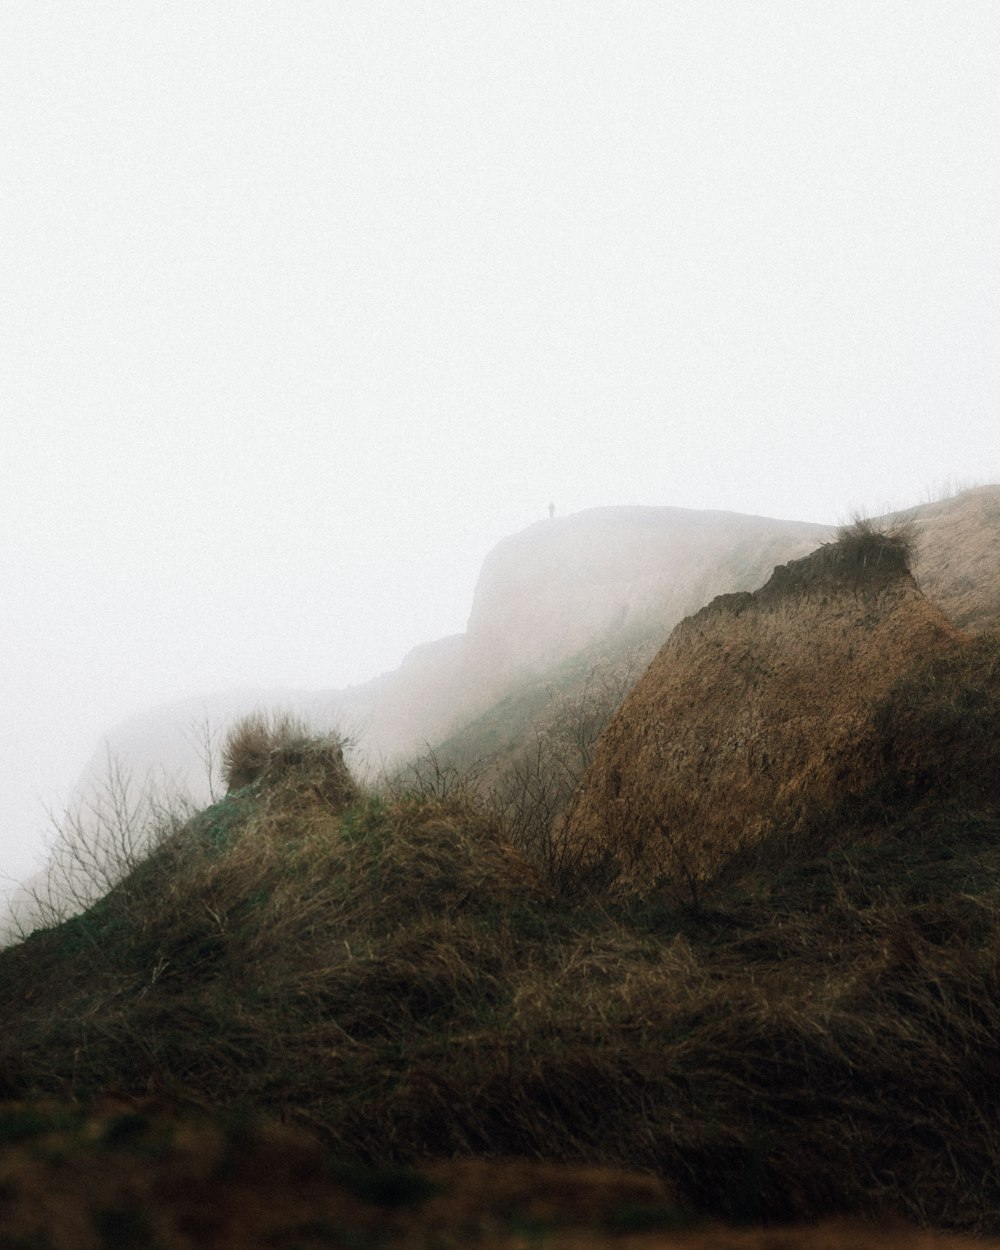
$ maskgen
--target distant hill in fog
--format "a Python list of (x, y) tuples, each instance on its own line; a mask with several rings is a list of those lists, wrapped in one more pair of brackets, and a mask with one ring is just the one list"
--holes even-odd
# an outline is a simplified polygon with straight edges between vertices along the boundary
[[(757, 589), (776, 566), (805, 556), (830, 537), (829, 526), (720, 512), (663, 507), (610, 507), (541, 521), (502, 541), (486, 556), (475, 588), (466, 632), (415, 647), (395, 670), (350, 688), (325, 690), (250, 689), (218, 692), (150, 710), (109, 730), (77, 788), (82, 796), (103, 778), (110, 752), (138, 782), (148, 777), (188, 790), (197, 804), (207, 800), (206, 731), (220, 739), (228, 723), (260, 706), (287, 708), (319, 729), (338, 727), (357, 739), (356, 771), (397, 765), (434, 743), (444, 744), (444, 756), (461, 764), (485, 754), (516, 751), (546, 715), (546, 702), (583, 681), (594, 664), (601, 664), (631, 683), (678, 623), (719, 594)], [(918, 586), (961, 629), (1000, 626), (1000, 487), (982, 487), (911, 510), (921, 530), (912, 571)]]
[(398, 668), (354, 687), (321, 691), (251, 689), (221, 692), (150, 710), (111, 729), (88, 769), (88, 777), (100, 779), (109, 750), (124, 760), (136, 777), (164, 774), (196, 790), (203, 785), (204, 767), (197, 748), (201, 725), (219, 728), (260, 705), (288, 707), (318, 726), (337, 725), (359, 740), (359, 752), (372, 767), (407, 756), (455, 731), (525, 680), (543, 675), (553, 666), (607, 638), (628, 634), (665, 636), (677, 621), (719, 592), (755, 588), (776, 564), (807, 553), (828, 535), (829, 527), (726, 513), (650, 507), (610, 507), (539, 522), (499, 543), (485, 558), (475, 589), (466, 633), (424, 643), (406, 655)]

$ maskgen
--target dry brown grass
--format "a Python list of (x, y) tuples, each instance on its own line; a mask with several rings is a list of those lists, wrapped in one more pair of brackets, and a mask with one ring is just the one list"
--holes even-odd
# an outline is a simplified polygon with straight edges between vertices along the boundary
[(494, 817), (466, 795), (410, 792), (333, 804), (311, 781), (311, 755), (280, 776), (238, 789), (168, 838), (123, 884), (87, 913), (0, 954), (0, 1095), (90, 1100), (110, 1092), (131, 1101), (154, 1091), (173, 1104), (268, 1114), (310, 1127), (340, 1159), (416, 1165), (430, 1158), (525, 1158), (640, 1170), (676, 1186), (687, 1205), (715, 1215), (787, 1221), (852, 1210), (982, 1230), (1000, 1228), (1000, 892), (998, 818), (945, 811), (893, 830), (847, 857), (801, 861), (719, 887), (696, 915), (666, 897), (561, 897), (512, 846)]
[[(891, 536), (864, 526), (855, 535), (821, 549), (810, 558), (779, 569), (758, 593), (721, 597), (679, 625), (606, 730), (558, 837), (582, 862), (617, 878), (623, 890), (649, 889), (665, 883), (696, 902), (700, 888), (733, 857), (777, 837), (809, 836), (821, 816), (882, 787), (899, 763), (887, 754), (884, 709), (893, 691), (929, 662), (959, 654), (966, 643), (919, 591), (905, 569), (905, 538), (887, 547)], [(923, 731), (913, 724), (913, 748), (920, 752)]]
[[(222, 758), (223, 776), (228, 791), (236, 790), (265, 778), (272, 784), (284, 773), (299, 768), (307, 753), (316, 761), (327, 755), (326, 771), (337, 771), (348, 777), (343, 758), (343, 749), (348, 743), (342, 734), (320, 736), (301, 718), (287, 712), (257, 710), (241, 718), (229, 730), (224, 741)], [(356, 791), (352, 789), (345, 797), (354, 797)]]

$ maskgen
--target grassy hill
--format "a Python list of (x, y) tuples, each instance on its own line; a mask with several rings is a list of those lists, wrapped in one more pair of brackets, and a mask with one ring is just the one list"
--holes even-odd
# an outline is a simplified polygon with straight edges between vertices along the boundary
[(721, 596), (678, 626), (626, 699), (602, 738), (559, 833), (592, 862), (615, 874), (622, 888), (642, 891), (662, 879), (694, 889), (735, 858), (757, 855), (766, 845), (784, 856), (795, 839), (832, 846), (854, 813), (878, 804), (890, 789), (894, 811), (929, 792), (993, 806), (1000, 802), (1000, 761), (990, 703), (1000, 689), (1000, 655), (992, 635), (966, 636), (920, 591), (907, 568), (912, 540), (909, 527), (881, 530), (867, 523), (846, 527), (840, 540), (779, 568), (758, 592)]
[[(226, 796), (195, 814), (150, 809), (149, 852), (122, 866), (122, 880), (84, 911), (0, 953), (0, 1231), (12, 1246), (518, 1246), (653, 1245), (762, 1245), (698, 1229), (702, 1220), (789, 1222), (843, 1214), (1000, 1234), (1000, 644), (953, 568), (949, 574), (979, 634), (959, 631), (915, 589), (901, 548), (871, 582), (856, 533), (839, 543), (779, 575), (769, 590), (727, 598), (683, 625), (623, 704), (628, 646), (576, 657), (469, 729), (464, 773), (460, 738), (388, 782), (364, 786), (350, 776), (337, 738), (313, 738), (291, 721), (246, 721), (228, 739)], [(663, 774), (698, 796), (704, 855), (691, 875), (643, 865), (620, 828), (615, 872), (555, 817), (576, 789), (630, 766), (651, 803), (658, 791), (640, 772), (642, 728), (666, 696), (676, 744), (712, 737), (719, 775)], [(764, 736), (777, 750), (778, 803), (742, 769)], [(679, 649), (702, 694), (694, 699), (674, 672)], [(890, 1244), (841, 1234), (831, 1232), (822, 1245)], [(727, 723), (748, 753), (725, 755)], [(478, 745), (492, 732), (497, 750), (484, 762)], [(663, 1231), (694, 1220), (690, 1235)]]
[[(950, 788), (940, 752), (915, 804), (909, 789), (885, 784), (878, 807), (854, 812), (831, 850), (800, 842), (778, 863), (732, 864), (703, 882), (697, 900), (672, 890), (612, 891), (517, 841), (508, 819), (445, 771), (383, 792), (361, 792), (347, 774), (337, 742), (306, 740), (273, 725), (254, 744), (231, 743), (230, 791), (224, 799), (165, 835), (150, 855), (98, 904), (0, 954), (0, 1093), (8, 1099), (88, 1105), (101, 1098), (140, 1108), (151, 1094), (173, 1106), (270, 1117), (312, 1130), (344, 1166), (420, 1165), (429, 1158), (522, 1158), (630, 1169), (663, 1178), (686, 1210), (730, 1219), (787, 1220), (837, 1213), (890, 1214), (966, 1230), (997, 1231), (1000, 1203), (1000, 811), (994, 786)], [(1000, 743), (1000, 644), (985, 634), (971, 663), (937, 669), (935, 705), (953, 742)], [(884, 698), (886, 716), (912, 706), (895, 685)]]
[[(672, 517), (673, 565), (664, 560), (665, 546), (654, 548), (660, 569), (654, 592), (624, 615), (609, 614), (600, 630), (572, 635), (587, 642), (574, 649), (563, 634), (564, 651), (542, 670), (510, 681), (498, 698), (445, 736), (429, 736), (437, 763), (480, 776), (485, 793), (516, 771), (537, 793), (540, 768), (565, 781), (550, 794), (552, 812), (565, 803), (590, 762), (592, 742), (664, 644), (674, 626), (721, 594), (755, 590), (768, 580), (774, 567), (816, 550), (831, 534), (817, 525), (782, 532), (779, 523), (744, 517), (758, 523), (740, 532), (728, 528), (729, 514), (693, 514), (682, 519), (702, 527), (698, 540), (704, 545), (711, 535), (719, 550), (699, 550), (699, 559), (690, 563), (685, 559), (685, 534)], [(877, 520), (887, 526), (908, 524), (912, 539), (908, 563), (918, 589), (955, 627), (973, 633), (1000, 628), (1000, 486), (980, 486)], [(497, 549), (509, 571), (537, 532), (550, 537), (543, 523)], [(551, 623), (544, 627), (530, 616), (518, 623), (519, 644), (534, 627), (554, 645)], [(554, 581), (557, 567), (570, 555), (552, 534), (554, 550), (544, 571)], [(567, 597), (564, 613), (572, 616), (586, 592), (586, 578)], [(604, 576), (617, 557), (613, 546), (604, 545), (595, 557)], [(630, 536), (630, 561), (642, 568), (643, 542)], [(583, 526), (576, 545), (585, 547), (588, 533)], [(565, 742), (568, 733), (579, 741), (571, 750)], [(582, 752), (580, 739), (590, 726), (589, 737)], [(592, 524), (599, 518), (581, 515)], [(589, 570), (592, 581), (601, 575)]]

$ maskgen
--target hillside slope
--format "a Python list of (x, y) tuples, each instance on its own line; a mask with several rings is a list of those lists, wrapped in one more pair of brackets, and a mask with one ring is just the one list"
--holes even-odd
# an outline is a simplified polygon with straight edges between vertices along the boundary
[[(368, 769), (407, 759), (433, 743), (440, 761), (464, 769), (485, 764), (485, 783), (523, 767), (543, 739), (550, 742), (570, 714), (587, 738), (551, 802), (560, 803), (590, 759), (590, 739), (651, 660), (674, 624), (718, 594), (761, 586), (774, 566), (811, 552), (829, 533), (824, 526), (721, 513), (669, 508), (605, 508), (538, 523), (502, 542), (487, 556), (475, 592), (467, 632), (415, 648), (397, 669), (351, 689), (319, 691), (253, 690), (220, 692), (151, 711), (110, 730), (77, 788), (82, 799), (105, 782), (109, 751), (138, 784), (148, 777), (186, 791), (199, 803), (209, 800), (205, 732), (220, 733), (239, 716), (261, 706), (286, 707), (323, 732), (335, 725), (355, 738)], [(968, 630), (1000, 627), (1000, 486), (978, 488), (911, 510), (921, 530), (912, 565), (917, 583), (953, 622)], [(12, 905), (24, 924), (32, 913), (32, 895), (50, 890), (43, 871), (15, 895)]]
[[(361, 757), (375, 768), (447, 738), (523, 687), (572, 686), (572, 668), (585, 677), (592, 667), (635, 651), (650, 658), (675, 624), (720, 594), (760, 587), (775, 566), (808, 554), (829, 536), (829, 527), (810, 523), (665, 507), (599, 508), (538, 523), (505, 540), (486, 556), (474, 593), (466, 632), (415, 647), (396, 669), (351, 688), (307, 691), (255, 690), (216, 693), (153, 710), (110, 730), (85, 776), (91, 781), (102, 777), (108, 749), (126, 761), (136, 777), (164, 773), (206, 800), (205, 768), (192, 738), (206, 721), (217, 730), (261, 703), (289, 708), (323, 730), (335, 724), (358, 740)], [(989, 486), (910, 510), (922, 530), (912, 563), (916, 582), (953, 622), (964, 629), (1000, 628), (1000, 486)], [(530, 725), (531, 715), (509, 717), (514, 736)], [(555, 671), (569, 664), (569, 675), (562, 679)]]
[[(942, 737), (949, 713), (958, 726), (958, 709), (950, 709), (944, 683), (957, 670), (975, 669), (992, 697), (1000, 688), (995, 642), (987, 635), (981, 645), (960, 633), (918, 588), (909, 571), (908, 539), (862, 525), (805, 558), (778, 567), (758, 592), (722, 596), (678, 625), (603, 733), (559, 835), (598, 872), (601, 864), (626, 888), (647, 888), (659, 879), (681, 880), (694, 888), (740, 854), (775, 838), (786, 844), (878, 792), (894, 787), (915, 802), (929, 782), (942, 749), (958, 753), (960, 743)], [(999, 800), (996, 758), (979, 753), (970, 718), (962, 745), (963, 763), (950, 759), (949, 778), (966, 799)]]
[[(228, 1177), (243, 1211), (247, 1186), (299, 1246), (339, 1239), (344, 1229), (302, 1221), (303, 1209), (328, 1216), (358, 1191), (428, 1193), (426, 1183), (382, 1166), (415, 1165), (468, 1186), (497, 1184), (493, 1161), (518, 1159), (643, 1172), (662, 1205), (612, 1214), (659, 1230), (682, 1214), (742, 1221), (813, 1220), (835, 1212), (1000, 1233), (1000, 637), (958, 630), (909, 577), (903, 545), (864, 533), (779, 567), (761, 590), (724, 596), (680, 624), (603, 736), (557, 856), (538, 855), (511, 818), (458, 785), (444, 794), (439, 780), (372, 792), (347, 774), (340, 744), (330, 739), (254, 744), (250, 770), (231, 760), (227, 793), (201, 812), (163, 824), (109, 892), (78, 915), (0, 953), (0, 1100), (0, 1142), (8, 1143), (1, 1201), (30, 1230), (43, 1193), (70, 1193), (98, 1245), (143, 1244), (178, 1217), (181, 1239), (216, 1235), (185, 1203), (193, 1183), (209, 1209)], [(293, 1176), (248, 1124), (259, 1115), (307, 1128), (324, 1146), (289, 1155)], [(500, 1246), (552, 1231), (533, 1223), (498, 1225)], [(570, 1226), (554, 1229), (552, 1244), (586, 1244)], [(652, 820), (675, 835), (668, 857)], [(519, 1218), (507, 1198), (495, 1218)], [(90, 1195), (112, 1204), (87, 1212)]]
[[(926, 687), (933, 699), (888, 701), (893, 741), (923, 747), (915, 759), (903, 751), (896, 774), (921, 780), (921, 804), (903, 787), (884, 790), (873, 823), (844, 823), (833, 855), (808, 844), (680, 906), (671, 889), (578, 891), (568, 874), (527, 856), (503, 820), (467, 794), (412, 790), (367, 794), (346, 775), (339, 746), (327, 740), (252, 747), (253, 768), (234, 767), (227, 796), (163, 836), (99, 903), (0, 954), (0, 1097), (18, 1101), (0, 1116), (0, 1140), (33, 1147), (4, 1153), (28, 1170), (5, 1174), (0, 1203), (19, 1201), (23, 1184), (73, 1186), (90, 1174), (135, 1176), (129, 1191), (93, 1185), (112, 1205), (93, 1214), (106, 1228), (137, 1230), (130, 1244), (151, 1244), (150, 1223), (185, 1213), (188, 1187), (197, 1182), (211, 1213), (216, 1181), (251, 1177), (264, 1206), (308, 1197), (246, 1126), (260, 1114), (305, 1127), (324, 1141), (326, 1162), (311, 1163), (310, 1211), (329, 1211), (338, 1198), (319, 1184), (323, 1175), (375, 1187), (382, 1167), (451, 1160), (438, 1175), (461, 1177), (458, 1159), (543, 1161), (645, 1172), (670, 1207), (620, 1214), (646, 1228), (677, 1221), (672, 1197), (700, 1217), (779, 1222), (849, 1213), (1000, 1232), (1000, 814), (995, 785), (974, 790), (980, 764), (1000, 755), (1000, 643), (987, 636), (943, 659)], [(299, 1220), (289, 1245), (325, 1244)], [(502, 1227), (500, 1245), (523, 1244), (525, 1228)], [(191, 1140), (189, 1117), (211, 1122)], [(738, 821), (739, 806), (721, 794), (726, 813)], [(389, 1185), (415, 1185), (389, 1172)]]
[[(211, 775), (225, 727), (260, 707), (285, 708), (322, 733), (336, 727), (356, 742), (354, 757), (361, 772), (378, 772), (458, 733), (464, 735), (441, 753), (465, 768), (470, 753), (511, 757), (533, 732), (532, 717), (551, 703), (549, 685), (577, 688), (595, 664), (614, 667), (613, 684), (627, 678), (643, 666), (653, 652), (647, 639), (660, 640), (671, 624), (713, 590), (748, 588), (760, 583), (775, 561), (808, 551), (826, 531), (823, 526), (669, 508), (605, 508), (540, 523), (500, 544), (486, 559), (473, 600), (467, 632), (415, 647), (395, 670), (354, 687), (336, 690), (245, 689), (210, 693), (145, 712), (109, 730), (75, 788), (85, 825), (95, 824), (87, 808), (106, 790), (110, 760), (132, 781), (133, 797), (147, 785), (189, 795), (195, 804), (208, 803), (219, 780)], [(0, 919), (0, 940), (37, 922), (39, 897), (67, 905), (66, 890), (51, 864), (22, 885), (10, 898), (10, 918)], [(507, 698), (511, 708), (486, 726), (484, 740), (462, 729)], [(564, 659), (570, 665), (565, 673), (551, 672)], [(57, 841), (54, 854), (66, 858), (65, 847)], [(523, 700), (525, 682), (534, 689)]]

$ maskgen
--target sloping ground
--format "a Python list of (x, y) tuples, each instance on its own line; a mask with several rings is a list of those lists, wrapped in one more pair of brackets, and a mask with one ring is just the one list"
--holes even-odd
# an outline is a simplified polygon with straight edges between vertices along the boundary
[[(494, 634), (527, 655), (558, 647), (559, 635), (548, 632), (562, 613), (566, 641), (577, 631), (588, 639), (586, 647), (511, 685), (501, 699), (434, 747), (439, 759), (467, 769), (487, 762), (481, 771), (489, 783), (500, 773), (532, 769), (540, 743), (547, 744), (566, 727), (567, 708), (600, 707), (602, 722), (655, 657), (673, 625), (721, 593), (755, 589), (769, 578), (774, 566), (814, 550), (828, 535), (823, 527), (812, 526), (799, 536), (766, 531), (772, 523), (745, 516), (741, 542), (728, 528), (733, 514), (679, 514), (672, 549), (625, 525), (630, 509), (601, 510), (570, 519), (576, 528), (566, 540), (543, 523), (501, 544), (487, 562), (476, 597), (483, 610), (483, 625), (470, 621), (470, 630), (487, 634), (492, 597), (515, 604), (517, 597), (491, 589), (490, 563), (500, 561), (498, 585), (516, 580), (518, 558), (549, 569), (545, 590), (523, 594), (521, 614), (511, 610), (505, 628), (493, 627)], [(914, 581), (951, 623), (969, 632), (1000, 628), (1000, 486), (984, 486), (886, 518), (887, 525), (911, 515), (918, 530), (911, 559)], [(605, 611), (600, 599), (587, 601), (593, 584), (612, 580), (615, 559), (638, 574), (628, 587), (632, 602), (607, 618), (603, 632), (594, 630), (594, 611)], [(701, 523), (699, 542), (733, 540), (730, 551), (685, 564), (683, 520), (693, 530)], [(620, 512), (618, 537), (620, 549), (605, 540), (588, 548), (585, 528)], [(669, 509), (649, 509), (648, 528), (655, 533)], [(498, 673), (513, 661), (498, 655)], [(567, 772), (564, 778), (567, 796), (573, 785)], [(560, 599), (557, 612), (548, 601)]]
[[(504, 541), (486, 557), (475, 591), (467, 632), (413, 648), (397, 669), (349, 689), (318, 691), (254, 689), (212, 693), (147, 712), (109, 730), (77, 786), (77, 799), (84, 804), (105, 784), (110, 753), (140, 788), (148, 777), (186, 792), (198, 806), (210, 800), (208, 757), (226, 725), (258, 708), (281, 708), (302, 717), (320, 734), (334, 728), (358, 740), (358, 754), (374, 772), (388, 760), (398, 762), (452, 736), (443, 754), (463, 765), (488, 753), (510, 759), (538, 725), (544, 728), (549, 685), (563, 685), (558, 668), (582, 651), (592, 650), (577, 667), (586, 671), (595, 663), (630, 674), (630, 663), (617, 660), (638, 645), (649, 659), (671, 625), (719, 591), (749, 589), (761, 583), (774, 564), (810, 550), (827, 533), (826, 526), (686, 508), (599, 508), (536, 525)], [(59, 882), (45, 869), (14, 894), (10, 905), (21, 927), (33, 924), (36, 896), (59, 894)], [(0, 915), (0, 942), (6, 940)], [(486, 714), (478, 727), (469, 723)]]
[[(467, 632), (416, 647), (396, 670), (349, 689), (318, 691), (260, 690), (217, 692), (145, 713), (109, 731), (108, 745), (138, 777), (167, 774), (207, 802), (200, 734), (206, 720), (215, 730), (259, 706), (281, 706), (304, 717), (321, 732), (335, 726), (360, 737), (366, 756), (374, 765), (443, 739), (526, 687), (530, 703), (539, 687), (559, 678), (554, 670), (589, 649), (598, 663), (635, 648), (658, 647), (674, 625), (717, 595), (760, 587), (775, 566), (808, 553), (828, 536), (828, 526), (690, 509), (621, 507), (595, 509), (537, 524), (505, 540), (486, 556), (473, 598)], [(987, 486), (911, 510), (922, 530), (913, 565), (918, 585), (962, 629), (1000, 628), (1000, 486)], [(82, 784), (102, 780), (108, 752), (101, 745)], [(515, 734), (532, 719), (511, 708), (505, 716)]]
[[(846, 1212), (996, 1234), (1000, 1207), (1000, 641), (988, 634), (966, 641), (921, 598), (883, 549), (874, 562), (819, 561), (778, 575), (769, 598), (818, 645), (816, 611), (851, 601), (841, 633), (878, 639), (904, 656), (915, 639), (938, 643), (901, 663), (875, 711), (844, 693), (846, 713), (860, 710), (882, 752), (873, 764), (845, 745), (845, 777), (816, 766), (817, 823), (790, 853), (715, 876), (694, 899), (635, 875), (639, 890), (580, 895), (512, 847), (507, 826), (461, 793), (357, 794), (327, 750), (333, 774), (285, 754), (171, 836), (104, 901), (0, 956), (0, 1095), (37, 1110), (41, 1096), (84, 1107), (109, 1092), (129, 1109), (112, 1129), (80, 1128), (101, 1159), (68, 1164), (72, 1151), (29, 1123), (17, 1149), (0, 1151), (8, 1216), (45, 1207), (22, 1201), (22, 1180), (95, 1225), (98, 1245), (149, 1245), (147, 1205), (167, 1222), (191, 1194), (205, 1195), (200, 1213), (275, 1210), (271, 1245), (345, 1244), (405, 1245), (602, 1246), (609, 1226), (657, 1229), (614, 1244), (757, 1247), (893, 1245), (889, 1233), (699, 1230), (674, 1237), (659, 1231), (670, 1212), (642, 1209), (649, 1189), (625, 1187), (638, 1211), (602, 1207), (596, 1228), (578, 1223), (585, 1204), (573, 1175), (491, 1168), (509, 1158), (636, 1171), (704, 1217), (787, 1222)], [(286, 1172), (269, 1147), (217, 1151), (219, 1125), (179, 1166), (185, 1192), (172, 1185), (173, 1147), (139, 1116), (152, 1089), (168, 1104), (264, 1115), (308, 1127), (329, 1151), (321, 1183), (309, 1162)], [(344, 1232), (338, 1204), (357, 1201), (357, 1170), (432, 1159), (447, 1191), (399, 1223), (368, 1211)], [(762, 607), (757, 594), (717, 613), (731, 625)], [(579, 1212), (552, 1218), (554, 1188)], [(896, 1245), (936, 1244), (931, 1234), (905, 1231)], [(831, 696), (806, 683), (802, 688), (824, 708)], [(809, 811), (793, 786), (789, 811)], [(751, 665), (734, 666), (753, 692)], [(787, 606), (800, 590), (810, 611)]]
[[(489, 754), (509, 760), (549, 724), (552, 700), (580, 693), (595, 667), (607, 678), (634, 677), (636, 655), (644, 668), (675, 624), (719, 594), (757, 588), (776, 566), (808, 553), (829, 535), (827, 526), (687, 508), (600, 508), (537, 524), (503, 541), (487, 555), (476, 587), (467, 632), (415, 648), (396, 670), (349, 689), (320, 691), (257, 690), (219, 692), (151, 711), (111, 730), (80, 783), (80, 793), (104, 781), (108, 747), (139, 782), (148, 775), (174, 780), (199, 802), (208, 802), (204, 744), (205, 726), (216, 731), (257, 707), (284, 707), (308, 720), (319, 733), (334, 727), (360, 739), (363, 755), (372, 766), (420, 751), (428, 742), (441, 744), (444, 755), (464, 765)], [(1000, 627), (1000, 486), (980, 488), (912, 510), (922, 530), (913, 566), (917, 583), (954, 623), (969, 629)]]
[[(917, 587), (907, 569), (905, 545), (865, 535), (824, 546), (809, 557), (779, 568), (756, 593), (722, 596), (678, 626), (604, 732), (559, 836), (589, 863), (591, 874), (613, 874), (622, 888), (648, 888), (662, 877), (695, 888), (737, 855), (777, 837), (788, 839), (826, 822), (846, 805), (893, 785), (914, 799), (928, 787), (930, 760), (956, 748), (942, 739), (941, 711), (920, 710), (920, 697), (913, 693), (908, 720), (895, 698), (895, 721), (888, 721), (891, 696), (923, 673), (938, 673), (936, 697), (944, 706), (950, 661), (962, 668), (958, 657), (979, 655)], [(998, 798), (990, 761), (978, 760), (991, 803)], [(981, 679), (994, 694), (1000, 679), (983, 652)], [(976, 742), (965, 742), (967, 765), (976, 763)], [(967, 774), (953, 762), (943, 773)], [(944, 774), (935, 777), (939, 789), (948, 782)]]
[(989, 485), (966, 490), (948, 499), (923, 505), (912, 512), (919, 526), (913, 569), (916, 581), (924, 592), (956, 626), (966, 631), (1000, 630), (1000, 485)]
[[(954, 810), (882, 827), (882, 836), (714, 890), (706, 907), (677, 906), (669, 895), (582, 895), (560, 892), (559, 880), (518, 853), (493, 814), (459, 794), (350, 795), (329, 742), (312, 754), (270, 753), (255, 779), (174, 832), (100, 904), (0, 954), (0, 1097), (37, 1110), (41, 1098), (82, 1108), (107, 1097), (141, 1112), (151, 1092), (167, 1105), (283, 1120), (318, 1135), (337, 1169), (444, 1162), (474, 1210), (469, 1191), (502, 1191), (510, 1180), (458, 1168), (457, 1160), (529, 1160), (642, 1173), (703, 1218), (787, 1223), (846, 1213), (995, 1234), (1000, 1195), (1000, 818)], [(38, 1188), (108, 1195), (99, 1212), (109, 1245), (145, 1244), (127, 1193), (199, 1193), (253, 1206), (276, 1178), (278, 1212), (288, 1211), (280, 1166), (231, 1150), (176, 1161), (185, 1191), (170, 1190), (171, 1151), (155, 1129), (127, 1119), (109, 1130), (112, 1153), (135, 1151), (137, 1164), (101, 1169), (99, 1158), (51, 1175), (37, 1156), (24, 1175)], [(544, 1217), (529, 1203), (527, 1224), (495, 1228), (499, 1245), (585, 1246), (579, 1226), (545, 1240)], [(39, 1136), (29, 1116), (25, 1131), (49, 1162), (68, 1159), (63, 1142)], [(943, 684), (976, 700), (985, 659), (962, 685), (953, 673)], [(18, 1200), (23, 1157), (0, 1153), (14, 1170), (0, 1199)], [(294, 1202), (308, 1203), (309, 1167), (289, 1179)], [(992, 695), (993, 722), (979, 715), (976, 734), (1000, 740)], [(727, 1233), (732, 1245), (800, 1244)], [(322, 1219), (342, 1198), (313, 1192)]]

